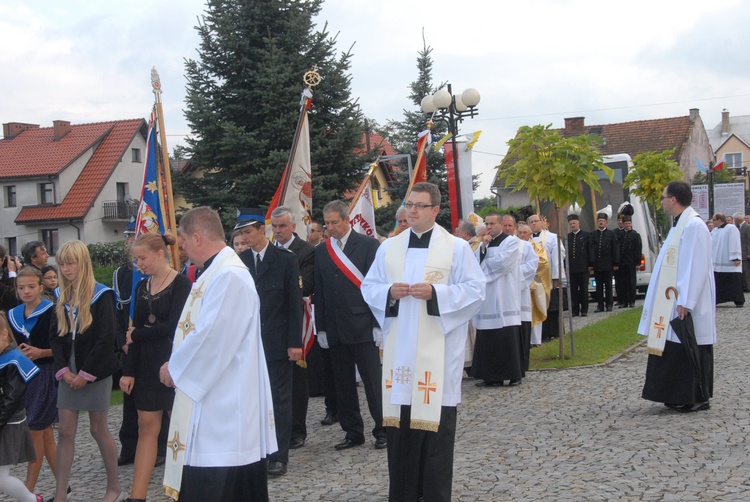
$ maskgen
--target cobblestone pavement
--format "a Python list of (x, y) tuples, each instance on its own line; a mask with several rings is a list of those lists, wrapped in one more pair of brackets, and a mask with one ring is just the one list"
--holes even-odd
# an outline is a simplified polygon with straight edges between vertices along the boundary
[[(750, 320), (747, 310), (721, 305), (717, 310), (719, 341), (715, 348), (715, 397), (710, 411), (684, 415), (640, 398), (647, 359), (643, 344), (612, 364), (567, 370), (531, 372), (520, 387), (480, 389), (468, 378), (463, 383), (463, 402), (459, 408), (453, 486), (453, 501), (553, 500), (590, 501), (627, 500), (750, 500), (750, 460), (747, 443), (750, 432), (750, 402), (744, 394), (750, 380), (747, 363), (750, 358), (750, 346), (747, 342)], [(323, 398), (311, 398), (308, 419), (308, 438), (305, 447), (291, 451), (288, 475), (268, 481), (272, 501), (385, 501), (387, 497), (386, 451), (374, 449), (371, 437), (364, 446), (336, 453), (332, 446), (344, 437), (339, 426), (321, 427), (318, 422), (324, 415)], [(100, 501), (105, 485), (103, 468), (96, 446), (88, 433), (88, 419), (81, 418), (72, 478), (73, 501)], [(163, 468), (156, 468), (149, 494), (149, 501), (167, 501), (160, 488)], [(46, 464), (37, 489), (50, 497), (54, 482)], [(130, 489), (133, 467), (120, 468), (122, 486)], [(110, 426), (115, 433), (120, 417), (120, 406), (110, 410)], [(575, 319), (577, 326), (603, 318), (605, 314), (597, 314)], [(362, 400), (366, 430), (373, 426)], [(26, 467), (15, 467), (12, 471), (23, 479)]]

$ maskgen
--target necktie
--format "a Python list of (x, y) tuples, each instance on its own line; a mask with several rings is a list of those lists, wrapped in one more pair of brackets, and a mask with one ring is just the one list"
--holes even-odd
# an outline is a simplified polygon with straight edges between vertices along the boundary
[(337, 239), (337, 243), (339, 248), (342, 249), (343, 249), (343, 243), (341, 239)]
[(259, 253), (257, 254), (256, 255), (256, 260), (255, 264), (256, 272), (258, 271), (261, 263), (261, 257)]

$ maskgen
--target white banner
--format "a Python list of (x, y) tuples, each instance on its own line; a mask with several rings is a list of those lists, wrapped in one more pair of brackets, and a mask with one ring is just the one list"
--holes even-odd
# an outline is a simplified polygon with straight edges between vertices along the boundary
[(691, 206), (700, 216), (705, 221), (713, 215), (709, 215), (709, 194), (708, 185), (692, 185), (693, 198)]
[(374, 208), (372, 196), (371, 183), (369, 179), (360, 197), (355, 206), (350, 213), (350, 222), (354, 231), (374, 238), (378, 238), (375, 222)]
[(458, 155), (459, 177), (459, 181), (461, 189), (461, 213), (464, 219), (470, 214), (474, 212), (473, 196), (472, 163), (472, 151), (466, 149), (468, 141), (466, 140), (456, 142), (456, 147)]
[(727, 183), (723, 184), (714, 184), (714, 211), (722, 213), (727, 216), (731, 216), (736, 212), (745, 213), (745, 192), (743, 183)]

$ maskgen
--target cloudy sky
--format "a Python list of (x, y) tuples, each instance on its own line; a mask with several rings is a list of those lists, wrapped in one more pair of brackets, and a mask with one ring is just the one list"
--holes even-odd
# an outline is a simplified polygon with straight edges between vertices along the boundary
[[(548, 124), (562, 128), (565, 117), (584, 116), (586, 124), (601, 124), (687, 115), (690, 108), (698, 108), (707, 129), (717, 124), (725, 107), (733, 115), (750, 115), (749, 66), (748, 62), (750, 3), (737, 0), (628, 0), (529, 0), (521, 2), (478, 0), (417, 2), (409, 0), (327, 0), (316, 22), (321, 26), (327, 21), (342, 51), (353, 45), (353, 91), (366, 115), (382, 124), (401, 117), (403, 108), (411, 108), (407, 86), (416, 76), (416, 56), (422, 45), (422, 28), (433, 55), (435, 80), (452, 82), (455, 92), (472, 86), (481, 92), (480, 116), (462, 123), (461, 132), (484, 131), (475, 148), (474, 171), (482, 176), (476, 197), (488, 196), (494, 169), (507, 149), (507, 142), (521, 125)], [(0, 122), (34, 122), (48, 127), (57, 118), (75, 123), (145, 117), (151, 108), (150, 67), (155, 66), (161, 74), (169, 149), (191, 133), (182, 113), (184, 105), (184, 58), (196, 58), (197, 35), (193, 27), (205, 4), (203, 0), (131, 0), (124, 2), (85, 0), (0, 0), (0, 33), (4, 34), (0, 55)]]

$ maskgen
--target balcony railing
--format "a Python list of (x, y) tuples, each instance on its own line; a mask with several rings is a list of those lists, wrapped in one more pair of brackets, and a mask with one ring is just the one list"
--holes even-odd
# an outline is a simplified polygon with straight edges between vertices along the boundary
[(121, 220), (128, 221), (137, 215), (138, 201), (133, 200), (131, 201), (103, 201), (103, 207), (104, 213), (103, 220), (108, 221), (114, 221)]

